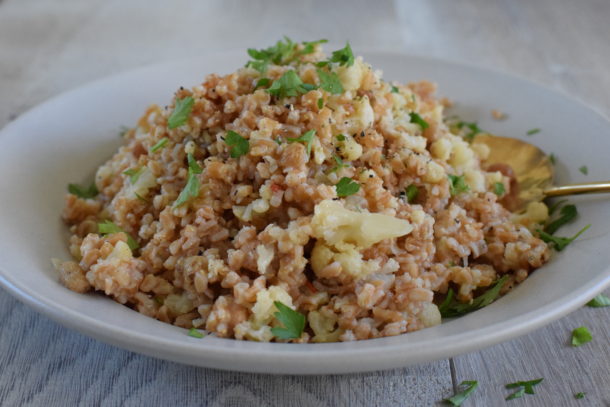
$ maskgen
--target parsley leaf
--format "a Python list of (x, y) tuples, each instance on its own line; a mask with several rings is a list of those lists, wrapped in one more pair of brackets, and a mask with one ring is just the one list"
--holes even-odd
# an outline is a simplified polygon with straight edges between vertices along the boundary
[(398, 87), (394, 86), (391, 86), (391, 93), (399, 93), (399, 91)]
[(506, 400), (510, 400), (521, 397), (525, 394), (535, 394), (534, 387), (544, 380), (540, 378), (529, 381), (520, 381), (512, 383), (505, 385), (506, 389), (521, 388), (514, 393), (513, 393), (506, 398)]
[(469, 186), (466, 184), (463, 174), (462, 176), (458, 176), (449, 174), (448, 177), (450, 181), (450, 192), (452, 196), (458, 195), (458, 194), (466, 192), (469, 190)]
[(586, 304), (587, 306), (597, 308), (606, 307), (610, 306), (610, 298), (606, 296), (603, 294), (599, 294), (599, 295), (595, 297)]
[(109, 220), (103, 221), (105, 222), (98, 223), (98, 233), (104, 235), (116, 233), (120, 233), (121, 232), (127, 234), (127, 244), (132, 251), (133, 251), (139, 248), (139, 245), (135, 239), (121, 228)]
[(469, 129), (470, 131), (463, 136), (468, 142), (472, 142), (476, 135), (483, 132), (483, 130), (479, 128), (478, 123), (476, 122), (472, 122), (460, 121), (457, 123), (457, 127), (460, 131), (461, 130), (465, 128)]
[(322, 109), (324, 106), (324, 100), (323, 98), (319, 98), (317, 101), (317, 105), (318, 109)]
[(335, 62), (342, 66), (352, 66), (354, 63), (354, 56), (351, 48), (349, 42), (347, 42), (345, 48), (332, 52), (332, 55), (328, 62)]
[(320, 69), (316, 69), (320, 80), (320, 88), (332, 94), (340, 94), (344, 91), (343, 87), (339, 78), (336, 73), (330, 72), (326, 72)]
[(573, 236), (569, 238), (565, 237), (554, 236), (549, 234), (548, 233), (538, 229), (539, 236), (544, 242), (548, 243), (552, 243), (555, 250), (558, 251), (562, 251), (568, 245), (578, 238), (581, 234), (585, 232), (591, 225), (587, 225)]
[(498, 196), (502, 196), (505, 192), (505, 187), (503, 183), (501, 182), (497, 182), (495, 183), (494, 184), (494, 193)]
[(428, 128), (429, 124), (418, 114), (414, 112), (410, 112), (412, 113), (409, 113), (410, 117), (410, 122), (412, 123), (419, 124), (423, 131), (424, 130)]
[(91, 183), (88, 187), (83, 187), (79, 185), (70, 183), (68, 186), (68, 192), (80, 198), (85, 199), (90, 199), (96, 197), (99, 193), (95, 183)]
[(477, 310), (487, 306), (497, 299), (504, 284), (508, 278), (507, 274), (495, 282), (493, 286), (481, 295), (475, 298), (469, 303), (460, 303), (453, 300), (454, 294), (453, 290), (450, 288), (444, 301), (438, 306), (442, 317), (446, 318), (460, 316)]
[(339, 182), (335, 185), (338, 198), (339, 197), (346, 197), (352, 195), (356, 193), (360, 190), (360, 185), (353, 180), (347, 177), (344, 177), (339, 180)]
[(296, 44), (288, 37), (284, 36), (284, 40), (279, 40), (276, 44), (265, 49), (257, 50), (252, 48), (247, 50), (249, 56), (255, 60), (253, 61), (249, 61), (246, 65), (247, 67), (251, 67), (260, 72), (265, 72), (267, 69), (269, 64), (283, 65), (289, 63), (295, 55)]
[(334, 156), (332, 156), (335, 161), (337, 165), (330, 170), (330, 173), (332, 173), (341, 169), (344, 168), (348, 167), (349, 165), (344, 163), (340, 157), (335, 154), (332, 155)]
[(572, 335), (571, 342), (572, 346), (577, 347), (589, 342), (592, 340), (592, 336), (589, 330), (584, 326), (582, 326), (577, 328), (572, 331)]
[(165, 147), (169, 141), (170, 140), (166, 137), (164, 137), (158, 141), (155, 145), (150, 148), (150, 153), (154, 153), (161, 149)]
[(552, 153), (548, 156), (550, 163), (551, 161), (551, 164), (555, 165), (556, 163), (556, 158), (554, 154)]
[(564, 204), (569, 201), (564, 199), (557, 202), (549, 208), (549, 215), (551, 215)]
[(190, 153), (187, 155), (188, 167), (188, 175), (187, 182), (184, 188), (179, 195), (177, 199), (174, 203), (173, 207), (176, 208), (186, 203), (189, 199), (199, 197), (200, 183), (197, 174), (201, 174), (203, 170), (202, 169)]
[(294, 70), (288, 70), (278, 79), (273, 82), (271, 86), (265, 91), (279, 98), (292, 97), (304, 94), (316, 88), (315, 86), (303, 82)]
[(336, 136), (336, 139), (339, 141), (345, 141), (346, 139), (344, 135), (342, 134), (340, 134)]
[(584, 392), (581, 392), (574, 394), (574, 398), (577, 399), (583, 399), (585, 397), (585, 393)]
[(575, 205), (571, 204), (563, 206), (560, 210), (560, 217), (546, 225), (544, 231), (549, 234), (554, 234), (559, 228), (568, 223), (574, 220), (578, 215), (578, 213)]
[(188, 335), (192, 337), (200, 339), (204, 337), (204, 334), (202, 333), (198, 330), (193, 327), (188, 331)]
[(542, 130), (538, 128), (535, 128), (533, 129), (528, 130), (526, 134), (530, 136), (538, 133)]
[(410, 184), (405, 190), (407, 201), (408, 203), (412, 203), (417, 197), (419, 193), (419, 189), (414, 184)]
[(445, 402), (450, 404), (454, 406), (460, 406), (470, 395), (478, 386), (478, 381), (462, 381), (459, 386), (461, 387), (465, 387), (463, 390), (457, 393), (453, 396), (444, 400)]
[(588, 175), (588, 167), (586, 166), (581, 166), (579, 169), (580, 172), (585, 175)]
[(300, 55), (310, 54), (314, 52), (315, 50), (315, 46), (319, 44), (327, 43), (328, 42), (325, 38), (320, 40), (309, 42), (303, 42), (303, 47), (299, 52)]
[(247, 154), (249, 150), (249, 140), (244, 138), (236, 132), (228, 130), (225, 138), (225, 142), (229, 147), (230, 156), (233, 158), (238, 158), (243, 155)]
[(288, 138), (286, 139), (288, 143), (298, 142), (302, 142), (306, 144), (307, 153), (308, 155), (310, 154), (313, 141), (313, 137), (315, 136), (316, 131), (314, 130), (309, 130), (301, 136), (297, 138)]
[(255, 91), (260, 87), (267, 86), (271, 83), (271, 80), (270, 79), (265, 77), (258, 80), (254, 88), (254, 92)]
[(145, 169), (147, 167), (142, 167), (138, 169), (134, 168), (131, 168), (123, 172), (123, 174), (129, 176), (129, 177), (131, 184), (135, 184)]
[(191, 113), (194, 103), (194, 99), (189, 96), (184, 98), (176, 100), (174, 110), (170, 116), (168, 120), (168, 125), (169, 129), (174, 129), (185, 124), (188, 118)]
[(271, 329), (273, 335), (280, 339), (295, 339), (300, 338), (305, 326), (305, 316), (282, 303), (278, 301), (274, 301), (274, 305), (279, 312), (274, 313), (275, 318), (284, 326), (282, 327), (275, 327)]

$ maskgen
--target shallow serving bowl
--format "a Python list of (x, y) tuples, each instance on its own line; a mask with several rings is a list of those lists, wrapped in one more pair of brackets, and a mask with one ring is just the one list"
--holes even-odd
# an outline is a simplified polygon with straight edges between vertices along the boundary
[[(89, 181), (97, 167), (111, 156), (120, 143), (119, 130), (122, 125), (132, 126), (149, 103), (168, 104), (175, 89), (200, 83), (208, 72), (229, 73), (244, 64), (246, 52), (228, 52), (195, 59), (153, 66), (104, 79), (56, 97), (23, 115), (0, 131), (0, 284), (17, 298), (56, 321), (102, 341), (134, 351), (179, 362), (217, 368), (257, 372), (302, 374), (351, 372), (393, 368), (447, 357), (474, 350), (516, 337), (550, 322), (577, 308), (610, 284), (610, 199), (602, 196), (574, 198), (581, 215), (576, 223), (561, 230), (562, 234), (570, 235), (589, 222), (593, 225), (583, 236), (505, 297), (483, 309), (433, 328), (395, 337), (347, 343), (317, 344), (291, 344), (259, 343), (209, 337), (198, 339), (187, 336), (186, 330), (151, 319), (100, 295), (74, 293), (60, 285), (50, 261), (52, 257), (69, 258), (66, 241), (67, 232), (60, 219), (67, 183)], [(563, 183), (610, 178), (610, 123), (580, 103), (527, 81), (503, 74), (442, 61), (391, 53), (370, 52), (364, 54), (366, 60), (383, 71), (385, 80), (410, 81), (428, 79), (439, 83), (439, 93), (457, 102), (452, 111), (468, 120), (477, 120), (481, 128), (501, 135), (526, 139), (557, 157), (557, 182)], [(509, 118), (503, 121), (493, 121), (490, 112), (493, 108), (508, 113)], [(530, 137), (525, 134), (530, 128), (540, 128), (542, 132)], [(589, 175), (585, 177), (577, 169), (583, 165), (588, 165)]]

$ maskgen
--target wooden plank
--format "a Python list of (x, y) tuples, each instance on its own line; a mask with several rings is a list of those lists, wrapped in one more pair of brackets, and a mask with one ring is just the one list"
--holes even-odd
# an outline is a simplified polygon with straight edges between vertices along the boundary
[(388, 406), (431, 405), (453, 392), (448, 360), (388, 371), (358, 374), (326, 376), (281, 376), (228, 372), (182, 365), (136, 354), (107, 345), (69, 330), (38, 314), (0, 290), (0, 367), (0, 405), (138, 405), (164, 405), (199, 406), (203, 404), (223, 406), (358, 406), (383, 405)]

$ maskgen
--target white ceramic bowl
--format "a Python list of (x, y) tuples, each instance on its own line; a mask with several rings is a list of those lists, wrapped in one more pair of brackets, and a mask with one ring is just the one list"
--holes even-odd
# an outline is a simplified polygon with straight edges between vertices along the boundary
[[(66, 230), (60, 219), (67, 183), (90, 180), (96, 167), (107, 159), (121, 143), (117, 133), (121, 125), (132, 126), (149, 103), (167, 104), (176, 88), (200, 83), (208, 72), (228, 73), (243, 65), (247, 57), (245, 52), (230, 52), (140, 69), (95, 82), (57, 97), (33, 109), (5, 127), (0, 134), (0, 268), (0, 283), (21, 301), (62, 324), (105, 342), (138, 352), (179, 362), (224, 369), (258, 372), (303, 374), (352, 372), (392, 368), (446, 357), (474, 350), (516, 337), (550, 322), (579, 307), (610, 283), (610, 199), (600, 196), (575, 199), (581, 214), (580, 219), (561, 233), (571, 234), (587, 223), (593, 224), (586, 234), (508, 295), (484, 309), (433, 328), (395, 337), (347, 343), (315, 344), (290, 344), (258, 343), (209, 337), (198, 339), (187, 336), (185, 330), (154, 320), (99, 295), (83, 295), (72, 292), (60, 285), (50, 261), (52, 257), (70, 258), (66, 246)], [(438, 82), (440, 93), (458, 102), (453, 111), (470, 120), (477, 120), (482, 128), (500, 135), (525, 138), (558, 157), (558, 178), (559, 183), (610, 178), (610, 123), (583, 105), (564, 96), (524, 80), (485, 70), (441, 61), (398, 54), (371, 52), (364, 55), (374, 67), (383, 69), (385, 80), (410, 81), (429, 79)], [(510, 114), (506, 121), (492, 121), (489, 111), (495, 108)], [(576, 170), (585, 163), (590, 170), (587, 178)], [(540, 127), (541, 132), (531, 137), (526, 136), (526, 130)]]

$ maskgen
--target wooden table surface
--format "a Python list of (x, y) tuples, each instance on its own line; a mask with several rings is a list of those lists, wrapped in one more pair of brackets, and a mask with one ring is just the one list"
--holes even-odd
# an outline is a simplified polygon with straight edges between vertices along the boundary
[[(518, 74), (579, 98), (608, 117), (610, 113), (610, 1), (604, 0), (582, 1), (439, 0), (334, 2), (309, 0), (235, 1), (89, 0), (0, 0), (0, 127), (47, 98), (97, 78), (142, 65), (204, 53), (213, 50), (271, 44), (283, 34), (301, 40), (328, 38), (339, 43), (349, 39), (355, 51), (364, 47), (402, 51), (460, 61)], [(450, 395), (462, 380), (479, 380), (479, 387), (465, 405), (488, 406), (610, 406), (610, 309), (583, 308), (562, 319), (520, 338), (474, 353), (408, 368), (374, 373), (330, 376), (272, 376), (219, 371), (186, 366), (151, 358), (109, 346), (69, 330), (32, 311), (0, 289), (0, 405), (99, 405), (326, 406), (430, 406)], [(545, 377), (536, 394), (505, 403), (507, 382)], [(581, 324), (590, 327), (594, 341), (579, 348), (569, 346), (570, 332)], [(585, 398), (577, 401), (572, 394), (585, 391)]]

